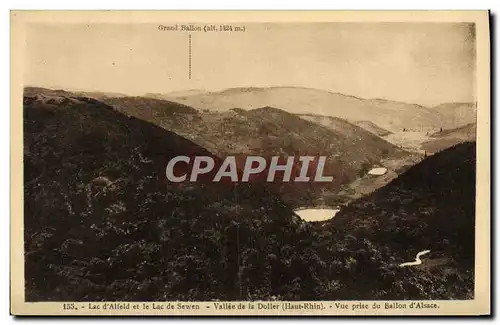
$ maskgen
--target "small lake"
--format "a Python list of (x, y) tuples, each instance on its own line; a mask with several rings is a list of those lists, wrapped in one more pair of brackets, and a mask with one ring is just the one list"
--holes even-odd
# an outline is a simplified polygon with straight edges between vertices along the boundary
[(368, 174), (373, 175), (379, 176), (383, 175), (387, 173), (387, 168), (383, 167), (376, 167), (378, 168), (374, 168), (369, 171)]
[(306, 221), (311, 222), (323, 221), (331, 219), (336, 215), (336, 213), (340, 211), (340, 209), (324, 208), (309, 208), (307, 209), (298, 209), (294, 211), (300, 218)]

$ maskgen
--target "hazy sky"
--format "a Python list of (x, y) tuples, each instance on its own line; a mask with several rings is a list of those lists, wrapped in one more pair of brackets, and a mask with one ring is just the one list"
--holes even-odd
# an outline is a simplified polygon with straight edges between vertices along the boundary
[[(118, 92), (135, 95), (151, 92), (166, 92), (198, 88), (212, 90), (245, 86), (299, 86), (322, 89), (367, 98), (383, 98), (416, 103), (430, 106), (445, 102), (474, 101), (475, 51), (475, 33), (472, 25), (452, 23), (321, 23), (288, 24), (247, 24), (245, 33), (166, 32), (158, 30), (158, 25), (150, 24), (122, 25), (80, 25), (33, 25), (27, 29), (24, 78), (25, 84), (72, 90), (88, 90)], [(192, 80), (188, 79), (188, 34), (192, 34)]]

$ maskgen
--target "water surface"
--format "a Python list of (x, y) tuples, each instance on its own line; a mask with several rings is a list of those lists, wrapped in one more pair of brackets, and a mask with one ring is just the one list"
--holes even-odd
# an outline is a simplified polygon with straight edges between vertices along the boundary
[(378, 176), (383, 175), (387, 172), (387, 168), (383, 167), (376, 167), (378, 168), (374, 168), (369, 171), (368, 174), (372, 175), (376, 175)]
[(332, 219), (340, 209), (324, 208), (309, 208), (305, 209), (298, 209), (294, 211), (300, 218), (306, 221), (311, 222), (322, 221)]

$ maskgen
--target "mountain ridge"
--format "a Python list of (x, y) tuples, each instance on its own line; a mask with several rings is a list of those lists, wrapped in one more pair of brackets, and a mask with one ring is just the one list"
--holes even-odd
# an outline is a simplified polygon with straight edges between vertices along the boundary
[(237, 107), (247, 110), (265, 106), (272, 106), (296, 114), (308, 114), (323, 115), (342, 118), (351, 121), (369, 120), (379, 126), (390, 131), (395, 131), (412, 128), (441, 127), (450, 128), (469, 123), (474, 112), (455, 117), (453, 111), (449, 112), (427, 107), (421, 105), (383, 99), (365, 99), (354, 96), (346, 95), (329, 91), (303, 87), (248, 87), (246, 88), (233, 88), (220, 91), (194, 95), (175, 99), (179, 102), (201, 110), (224, 111)]

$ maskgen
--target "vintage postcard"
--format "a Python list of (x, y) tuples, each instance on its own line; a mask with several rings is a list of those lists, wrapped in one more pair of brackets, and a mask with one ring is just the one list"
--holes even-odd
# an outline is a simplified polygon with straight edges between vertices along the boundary
[(212, 315), (342, 316), (347, 315), (490, 315), (490, 55), (488, 11), (337, 11), (272, 12), (212, 11), (11, 11), (11, 313), (15, 315), (147, 315), (151, 316)]

